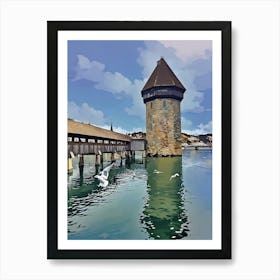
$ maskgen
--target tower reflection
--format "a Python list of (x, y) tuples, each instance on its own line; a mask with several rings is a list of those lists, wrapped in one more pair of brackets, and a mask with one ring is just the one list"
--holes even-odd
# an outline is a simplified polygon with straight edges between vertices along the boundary
[(182, 157), (160, 157), (156, 158), (146, 158), (146, 167), (148, 175), (147, 185), (148, 197), (141, 219), (142, 222), (150, 237), (156, 239), (180, 239), (188, 235), (188, 218), (184, 206), (184, 188), (182, 182)]

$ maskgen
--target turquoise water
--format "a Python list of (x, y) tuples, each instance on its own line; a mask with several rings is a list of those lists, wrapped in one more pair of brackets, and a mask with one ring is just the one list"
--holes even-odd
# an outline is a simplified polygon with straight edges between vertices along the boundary
[(183, 157), (148, 158), (131, 162), (122, 161), (122, 167), (120, 160), (116, 162), (117, 167), (111, 169), (109, 177), (109, 184), (106, 188), (98, 187), (98, 180), (94, 178), (95, 172), (94, 156), (85, 156), (85, 164), (82, 177), (80, 174), (77, 159), (73, 161), (74, 170), (72, 175), (68, 175), (68, 239), (88, 240), (109, 239), (113, 240), (144, 239), (212, 239), (212, 150), (183, 150)]

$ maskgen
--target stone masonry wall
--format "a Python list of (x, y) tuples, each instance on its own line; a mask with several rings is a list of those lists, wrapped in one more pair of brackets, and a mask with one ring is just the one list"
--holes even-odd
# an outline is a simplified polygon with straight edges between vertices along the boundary
[(180, 140), (181, 132), (181, 120), (180, 105), (180, 101), (174, 99), (168, 98), (162, 98), (153, 100), (146, 103), (146, 128), (147, 150), (147, 154), (153, 156), (157, 155), (160, 156), (181, 155), (181, 144)]

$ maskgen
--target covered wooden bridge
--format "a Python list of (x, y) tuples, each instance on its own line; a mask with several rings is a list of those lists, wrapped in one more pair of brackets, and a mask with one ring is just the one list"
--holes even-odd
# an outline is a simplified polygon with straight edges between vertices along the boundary
[(75, 156), (79, 154), (82, 155), (96, 155), (102, 153), (110, 153), (130, 151), (145, 151), (146, 145), (145, 140), (134, 139), (128, 135), (116, 132), (89, 124), (82, 123), (78, 122), (68, 119), (68, 153), (72, 152)]
[(108, 130), (88, 124), (78, 122), (68, 119), (68, 153), (73, 152), (74, 155), (94, 154), (103, 153), (108, 153), (130, 151), (130, 144), (132, 140), (130, 136), (112, 131)]
[(115, 154), (118, 154), (121, 159), (124, 158), (128, 159), (134, 156), (136, 151), (142, 151), (142, 155), (145, 155), (146, 144), (145, 140), (134, 139), (128, 135), (123, 134), (119, 133), (109, 130), (94, 126), (90, 124), (81, 123), (70, 119), (68, 119), (68, 171), (70, 174), (73, 170), (72, 159), (73, 156), (79, 156), (79, 162), (80, 172), (82, 175), (84, 163), (84, 155), (95, 155), (96, 174), (98, 172), (99, 166), (103, 167), (103, 154), (111, 154), (111, 161), (115, 161)]

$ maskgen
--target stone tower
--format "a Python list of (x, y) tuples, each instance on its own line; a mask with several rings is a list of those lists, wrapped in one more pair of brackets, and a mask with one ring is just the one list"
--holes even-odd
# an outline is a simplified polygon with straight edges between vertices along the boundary
[(180, 139), (181, 135), (181, 123), (180, 102), (182, 101), (184, 93), (186, 89), (181, 83), (163, 58), (161, 58), (141, 92), (143, 100), (146, 105), (146, 129), (147, 151), (147, 155), (152, 156), (173, 156), (182, 155)]

